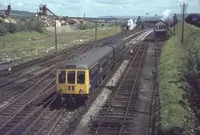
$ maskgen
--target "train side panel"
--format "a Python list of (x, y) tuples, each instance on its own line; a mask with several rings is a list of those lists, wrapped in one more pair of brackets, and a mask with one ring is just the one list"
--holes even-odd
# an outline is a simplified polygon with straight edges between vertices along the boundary
[(98, 86), (102, 83), (103, 80), (106, 76), (114, 64), (114, 60), (113, 49), (111, 52), (106, 55), (106, 56), (99, 60), (99, 61), (96, 65), (96, 66), (91, 67), (89, 71), (90, 73), (90, 86), (91, 86), (90, 90), (92, 91)]

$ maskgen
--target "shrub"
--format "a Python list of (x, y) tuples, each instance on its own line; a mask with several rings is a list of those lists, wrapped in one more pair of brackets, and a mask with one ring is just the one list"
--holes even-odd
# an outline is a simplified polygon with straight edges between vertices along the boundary
[(11, 23), (9, 25), (9, 32), (11, 33), (15, 33), (19, 31), (20, 29), (20, 28), (19, 24), (15, 24)]
[(42, 33), (44, 33), (45, 29), (44, 31), (44, 26), (43, 22), (42, 22), (38, 20), (32, 20), (30, 21), (25, 24), (26, 26), (25, 27), (28, 31), (32, 31), (32, 30)]
[(8, 31), (7, 30), (5, 26), (1, 24), (0, 25), (0, 36), (6, 35)]
[(86, 24), (81, 23), (76, 27), (81, 30), (85, 30), (86, 28)]
[[(77, 25), (77, 29), (83, 30), (95, 28), (95, 24), (93, 23), (83, 23), (85, 24), (81, 23)], [(99, 26), (101, 25), (96, 25)]]
[(41, 21), (37, 21), (35, 26), (34, 30), (40, 32), (40, 33), (44, 33), (45, 29), (44, 31), (44, 25)]
[[(11, 33), (15, 33), (21, 31), (36, 31), (42, 33), (46, 32), (45, 31), (44, 25), (42, 21), (38, 20), (35, 20), (33, 19), (28, 22), (24, 24), (20, 23), (15, 24), (11, 23), (0, 23), (0, 36), (2, 36), (6, 34), (7, 32)], [(81, 29), (85, 29), (84, 27)]]

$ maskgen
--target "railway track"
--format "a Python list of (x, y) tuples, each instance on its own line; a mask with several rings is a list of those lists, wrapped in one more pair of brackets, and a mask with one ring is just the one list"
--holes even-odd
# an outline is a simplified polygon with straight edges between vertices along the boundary
[[(15, 124), (15, 126), (13, 126), (9, 125), (6, 129), (2, 130), (0, 133), (4, 133), (6, 135), (15, 134), (28, 135), (26, 134), (43, 135), (55, 135), (62, 134), (72, 121), (73, 121), (77, 114), (78, 114), (82, 111), (83, 107), (81, 107), (77, 109), (66, 109), (67, 104), (63, 105), (61, 109), (57, 110), (52, 110), (50, 109), (52, 104), (56, 99), (56, 95), (54, 95), (47, 101), (43, 104), (36, 108), (35, 111), (33, 108), (32, 110), (24, 119), (19, 122), (19, 116), (16, 121), (15, 119), (15, 123), (18, 119), (18, 124)], [(46, 107), (43, 106), (48, 103), (49, 101), (50, 103)], [(19, 115), (21, 116), (25, 115), (23, 114)]]
[(137, 93), (138, 89), (139, 91), (139, 74), (141, 70), (143, 61), (145, 54), (147, 46), (147, 44), (143, 43), (143, 45), (139, 47), (134, 57), (133, 57), (127, 70), (119, 85), (117, 86), (116, 91), (112, 98), (108, 101), (106, 103), (100, 112), (98, 116), (92, 121), (92, 125), (90, 129), (89, 134), (130, 134), (131, 132), (131, 126), (135, 111), (134, 108), (136, 103)]
[[(40, 93), (39, 93), (35, 96), (29, 102), (29, 99), (27, 98), (23, 100), (20, 98), (23, 101), (19, 102), (13, 102), (13, 104), (3, 110), (1, 110), (0, 115), (1, 119), (0, 124), (0, 134), (5, 134), (9, 133), (13, 130), (25, 119), (31, 118), (29, 117), (32, 116), (36, 116), (38, 115), (38, 112), (42, 111), (43, 107), (44, 106), (38, 106), (40, 107), (36, 106), (39, 105), (46, 96), (50, 95), (50, 92), (53, 92), (54, 90), (52, 87), (45, 90)], [(37, 113), (35, 113), (36, 111)]]
[(54, 135), (63, 134), (65, 130), (65, 129), (69, 127), (69, 125), (84, 108), (82, 107), (78, 107), (80, 108), (72, 110), (70, 109), (65, 109), (65, 106), (68, 106), (66, 105), (62, 107), (61, 110), (57, 111), (54, 112), (56, 113), (52, 113), (50, 110), (49, 113), (44, 114), (40, 117), (37, 118), (37, 120), (40, 119), (37, 123), (35, 123), (28, 127), (28, 128), (23, 134), (23, 135), (28, 134), (43, 135)]
[[(84, 108), (83, 106), (78, 108), (78, 109), (65, 109), (67, 106), (67, 104), (61, 107), (63, 108), (56, 110), (57, 109), (51, 110), (50, 106), (54, 106), (52, 105), (56, 99), (56, 94), (52, 96), (51, 97), (51, 98), (39, 106), (38, 106), (42, 101), (46, 96), (50, 96), (53, 91), (55, 90), (55, 86), (53, 86), (41, 94), (37, 95), (37, 96), (22, 107), (13, 114), (12, 113), (6, 120), (8, 120), (4, 123), (0, 126), (0, 134), (10, 135), (11, 134), (20, 134), (24, 135), (29, 134), (33, 134), (38, 135), (43, 134), (47, 135), (48, 134), (54, 134), (56, 135), (64, 132), (65, 130), (74, 119)], [(48, 104), (47, 107), (43, 107), (47, 104)], [(14, 116), (10, 117), (12, 114)]]

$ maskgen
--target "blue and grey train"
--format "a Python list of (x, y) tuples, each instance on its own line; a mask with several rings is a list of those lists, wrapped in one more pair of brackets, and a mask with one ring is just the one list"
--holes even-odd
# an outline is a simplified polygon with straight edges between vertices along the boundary
[(111, 44), (91, 49), (91, 50), (87, 52), (73, 58), (65, 62), (63, 66), (62, 66), (57, 69), (56, 90), (57, 94), (59, 94), (62, 99), (69, 101), (77, 102), (78, 101), (85, 102), (87, 98), (88, 98), (92, 91), (94, 91), (97, 86), (102, 83), (102, 81), (115, 64), (122, 56), (125, 52), (126, 48), (124, 44), (120, 43), (113, 43), (115, 44)]

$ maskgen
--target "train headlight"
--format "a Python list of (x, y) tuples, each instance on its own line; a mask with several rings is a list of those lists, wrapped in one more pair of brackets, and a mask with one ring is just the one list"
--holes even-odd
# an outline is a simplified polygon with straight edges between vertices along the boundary
[(61, 88), (58, 90), (60, 94), (61, 93), (63, 92), (63, 88)]
[(81, 88), (79, 91), (79, 94), (83, 95), (84, 93), (84, 92)]

